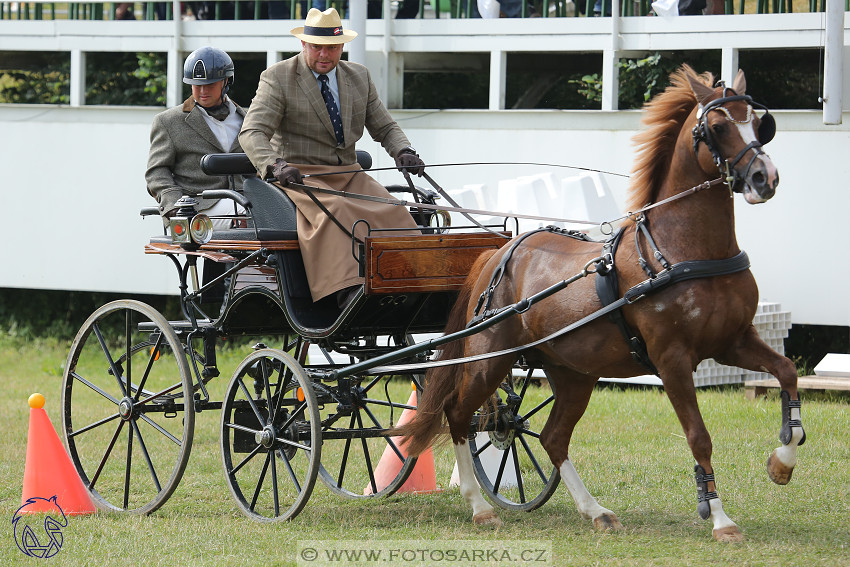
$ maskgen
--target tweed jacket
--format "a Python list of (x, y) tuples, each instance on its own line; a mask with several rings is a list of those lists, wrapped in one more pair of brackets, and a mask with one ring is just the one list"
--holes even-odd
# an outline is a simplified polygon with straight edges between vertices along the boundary
[[(237, 139), (231, 148), (223, 148), (205, 121), (201, 109), (196, 107), (194, 99), (190, 96), (182, 105), (173, 107), (155, 116), (152, 125), (150, 137), (151, 142), (146, 173), (147, 190), (158, 201), (160, 214), (164, 215), (175, 208), (176, 200), (185, 195), (195, 196), (200, 202), (197, 210), (203, 210), (213, 205), (215, 201), (200, 199), (200, 193), (209, 189), (228, 189), (241, 190), (241, 176), (208, 176), (200, 170), (200, 158), (207, 153), (229, 153), (242, 151)], [(236, 113), (244, 118), (246, 112), (236, 104)]]
[(303, 53), (273, 65), (261, 74), (257, 91), (247, 114), (239, 139), (244, 150), (261, 175), (265, 175), (268, 167), (281, 157), (293, 164), (328, 165), (350, 165), (356, 162), (355, 144), (362, 136), (365, 128), (393, 157), (403, 148), (409, 145), (408, 139), (382, 103), (366, 67), (352, 62), (340, 61), (336, 67), (340, 101), (340, 112), (343, 123), (344, 144), (338, 147), (327, 109), (315, 77), (307, 65)]

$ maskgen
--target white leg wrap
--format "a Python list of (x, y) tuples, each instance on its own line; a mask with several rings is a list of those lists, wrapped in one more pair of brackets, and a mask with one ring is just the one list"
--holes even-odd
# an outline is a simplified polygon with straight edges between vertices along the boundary
[(613, 512), (599, 505), (597, 501), (587, 490), (570, 460), (569, 459), (564, 461), (560, 468), (560, 474), (563, 481), (571, 495), (576, 505), (578, 512), (586, 519), (592, 520), (605, 514), (613, 516)]

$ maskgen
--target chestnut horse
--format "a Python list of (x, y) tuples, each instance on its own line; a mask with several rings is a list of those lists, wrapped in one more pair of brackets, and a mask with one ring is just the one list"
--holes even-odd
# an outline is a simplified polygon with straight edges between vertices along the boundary
[[(772, 115), (757, 116), (752, 107), (767, 110), (745, 95), (746, 82), (740, 70), (731, 89), (722, 84), (714, 89), (712, 74), (699, 75), (686, 65), (671, 75), (671, 85), (645, 107), (645, 129), (634, 138), (639, 153), (631, 180), (629, 205), (644, 212), (630, 215), (620, 228), (623, 236), (609, 260), (620, 290), (628, 290), (640, 282), (657, 282), (672, 268), (724, 262), (743, 259), (736, 268), (674, 283), (620, 307), (624, 322), (645, 345), (646, 364), (654, 366), (680, 422), (695, 460), (699, 515), (713, 522), (713, 536), (720, 541), (741, 541), (744, 536), (724, 512), (714, 484), (711, 439), (698, 408), (693, 373), (702, 360), (712, 358), (723, 364), (772, 373), (782, 385), (782, 444), (767, 461), (770, 478), (780, 485), (788, 482), (796, 462), (796, 447), (804, 441), (795, 365), (763, 343), (752, 324), (759, 296), (746, 256), (739, 249), (735, 232), (732, 192), (740, 192), (749, 204), (761, 203), (773, 197), (778, 181), (777, 169), (761, 148), (776, 132)], [(600, 505), (586, 489), (569, 458), (569, 442), (599, 377), (624, 378), (647, 374), (647, 366), (637, 361), (617, 325), (605, 316), (550, 340), (539, 341), (602, 307), (594, 282), (604, 270), (600, 270), (479, 333), (446, 344), (438, 357), (445, 360), (487, 353), (500, 353), (489, 359), (432, 368), (428, 370), (415, 419), (394, 431), (406, 438), (409, 453), (416, 455), (428, 448), (447, 422), (456, 453), (462, 495), (472, 508), (474, 523), (501, 523), (492, 506), (482, 496), (474, 478), (472, 457), (466, 443), (473, 413), (490, 399), (521, 354), (530, 365), (543, 369), (552, 387), (555, 401), (539, 439), (571, 494), (581, 515), (600, 529), (622, 528), (616, 514)], [(603, 254), (601, 244), (544, 231), (514, 238), (514, 243), (478, 259), (452, 311), (445, 333), (461, 330), (477, 315), (483, 301), (494, 309), (519, 302), (589, 266)], [(500, 352), (528, 345), (522, 352)], [(668, 199), (658, 207), (644, 207)]]

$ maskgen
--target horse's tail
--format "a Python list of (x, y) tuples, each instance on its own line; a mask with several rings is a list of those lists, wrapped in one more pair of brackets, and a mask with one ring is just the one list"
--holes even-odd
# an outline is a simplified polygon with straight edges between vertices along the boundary
[[(452, 401), (457, 399), (457, 393), (461, 386), (462, 366), (457, 364), (435, 367), (427, 371), (422, 393), (418, 396), (418, 406), (414, 417), (409, 422), (393, 429), (390, 434), (401, 437), (409, 456), (417, 456), (429, 448), (443, 428), (446, 406)], [(464, 329), (467, 323), (467, 312), (474, 285), (486, 262), (495, 254), (496, 250), (483, 252), (474, 263), (449, 315), (444, 334), (449, 334)], [(443, 346), (435, 360), (448, 360), (460, 358), (464, 355), (464, 340), (455, 340)]]

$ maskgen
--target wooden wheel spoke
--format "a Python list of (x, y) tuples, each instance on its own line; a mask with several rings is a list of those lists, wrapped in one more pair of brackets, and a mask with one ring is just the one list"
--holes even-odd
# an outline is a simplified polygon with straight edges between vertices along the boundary
[(542, 482), (545, 484), (548, 482), (544, 472), (540, 466), (536, 458), (526, 440), (521, 436), (518, 437), (527, 455), (538, 474)]
[(265, 479), (265, 476), (268, 470), (270, 463), (270, 461), (274, 459), (273, 454), (269, 452), (270, 453), (266, 453), (266, 459), (262, 470), (257, 482), (251, 502), (249, 506), (251, 510), (255, 509), (257, 501)]
[[(343, 481), (348, 461), (352, 438), (348, 436), (345, 441), (342, 459), (341, 459), (339, 472), (336, 486), (341, 489)], [(354, 427), (356, 417), (354, 413), (351, 414), (349, 424), (349, 430), (353, 429)]]
[(232, 476), (236, 475), (240, 469), (261, 452), (262, 446), (258, 444), (250, 453), (246, 455), (244, 459), (236, 466), (232, 468), (227, 473)]
[[(140, 445), (140, 447), (158, 492), (162, 490), (160, 482), (153, 463), (137, 423), (133, 421), (132, 426)], [(162, 431), (168, 437), (179, 445), (182, 443), (172, 435), (166, 431), (161, 429), (158, 425), (151, 422), (154, 427)]]
[(519, 492), (520, 502), (525, 504), (526, 500), (525, 495), (522, 475), (519, 464), (518, 456), (516, 448), (516, 440), (514, 439), (509, 450), (512, 455), (512, 462), (515, 470), (517, 481), (517, 485)]
[(502, 478), (507, 461), (510, 451), (510, 449), (503, 451), (503, 452), (495, 481), (493, 483), (493, 490), (494, 494), (498, 494), (501, 483)]
[(108, 459), (124, 425), (125, 421), (121, 420), (103, 455), (97, 468), (89, 483), (89, 487), (93, 488), (99, 477)]

